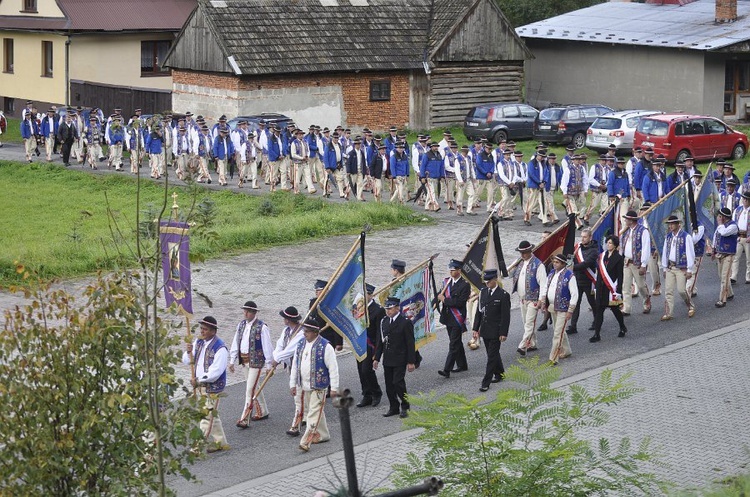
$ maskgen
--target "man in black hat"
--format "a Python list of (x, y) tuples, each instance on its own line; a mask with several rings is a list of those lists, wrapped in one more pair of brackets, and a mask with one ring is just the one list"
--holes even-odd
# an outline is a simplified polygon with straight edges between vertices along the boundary
[(732, 220), (732, 213), (728, 208), (722, 207), (719, 212), (717, 218), (717, 225), (713, 240), (713, 252), (712, 259), (717, 260), (720, 283), (720, 296), (715, 306), (719, 308), (725, 307), (728, 300), (733, 300), (734, 296), (731, 284), (731, 268), (737, 249), (739, 230), (736, 222)]
[(330, 436), (324, 410), (326, 393), (329, 389), (332, 397), (338, 396), (339, 384), (339, 371), (335, 351), (329, 342), (319, 335), (320, 330), (315, 322), (308, 319), (303, 324), (304, 341), (299, 342), (293, 359), (289, 385), (292, 396), (297, 396), (297, 391), (301, 389), (304, 395), (308, 397), (308, 410), (306, 418), (306, 430), (298, 447), (305, 452), (309, 451), (310, 445), (330, 441)]
[[(297, 309), (292, 306), (290, 306), (278, 313), (284, 321), (285, 326), (277, 342), (273, 355), (272, 367), (274, 368), (283, 363), (285, 369), (291, 373), (292, 358), (299, 345), (304, 339), (304, 334), (301, 329), (301, 317)], [(299, 436), (300, 432), (300, 425), (304, 418), (305, 410), (305, 401), (302, 389), (299, 389), (294, 396), (295, 410), (294, 418), (290, 427), (286, 433), (294, 437)]]
[(228, 352), (225, 344), (217, 335), (218, 326), (215, 317), (207, 316), (199, 321), (200, 329), (200, 337), (192, 343), (187, 344), (182, 360), (184, 364), (194, 364), (195, 375), (191, 380), (192, 385), (200, 395), (204, 397), (204, 407), (208, 415), (199, 422), (205, 438), (209, 441), (208, 452), (214, 452), (229, 449), (218, 411), (220, 396), (226, 385), (226, 373), (228, 357)]
[(662, 249), (662, 269), (665, 274), (666, 297), (665, 312), (661, 319), (663, 322), (674, 318), (674, 300), (675, 286), (677, 292), (683, 300), (688, 308), (688, 317), (693, 317), (696, 309), (687, 291), (686, 282), (692, 275), (691, 271), (694, 265), (694, 243), (691, 235), (681, 229), (681, 221), (676, 215), (670, 215), (666, 222), (670, 231), (666, 235)]
[(520, 254), (521, 260), (512, 274), (513, 282), (512, 293), (517, 291), (521, 299), (521, 319), (524, 329), (524, 334), (516, 351), (522, 356), (526, 356), (527, 351), (537, 350), (536, 333), (536, 321), (541, 288), (546, 288), (547, 272), (544, 263), (532, 253), (534, 245), (523, 239), (516, 249)]
[(92, 115), (89, 120), (89, 124), (84, 133), (84, 143), (87, 148), (87, 156), (89, 165), (93, 169), (97, 169), (97, 162), (102, 153), (102, 149), (101, 145), (104, 140), (101, 127), (96, 118)]
[(407, 393), (405, 375), (407, 371), (413, 372), (415, 368), (416, 354), (413, 322), (400, 312), (400, 299), (395, 297), (388, 297), (385, 303), (385, 309), (386, 317), (382, 319), (372, 368), (377, 369), (382, 358), (386, 393), (389, 400), (389, 410), (382, 416), (387, 417), (399, 414), (402, 419), (408, 416), (409, 403), (406, 397)]
[(750, 244), (748, 240), (748, 232), (750, 216), (750, 191), (746, 191), (741, 195), (742, 200), (740, 205), (736, 207), (733, 213), (733, 219), (736, 223), (738, 228), (738, 240), (737, 249), (733, 260), (731, 276), (732, 283), (736, 282), (738, 278), (740, 260), (743, 253), (745, 254), (746, 261), (745, 284), (750, 284)]
[(406, 264), (405, 262), (397, 259), (393, 259), (390, 266), (392, 279), (394, 280), (400, 277), (405, 274), (405, 270)]
[(722, 207), (726, 207), (732, 213), (741, 203), (741, 196), (737, 189), (738, 184), (733, 178), (729, 177), (725, 183), (725, 189), (720, 192), (720, 202)]
[[(343, 339), (336, 331), (329, 327), (327, 325), (324, 319), (320, 317), (317, 307), (308, 314), (308, 320), (314, 322), (319, 328), (321, 336), (324, 338), (334, 347), (335, 351), (341, 351), (343, 348)], [(328, 282), (324, 280), (316, 280), (314, 285), (315, 297), (310, 299), (309, 304), (310, 309), (322, 293), (328, 283)]]
[(370, 164), (370, 175), (372, 182), (372, 192), (375, 199), (378, 203), (382, 201), (382, 179), (384, 174), (388, 169), (388, 158), (386, 154), (386, 146), (382, 144), (377, 146), (377, 152)]
[(473, 322), (473, 337), (475, 341), (480, 337), (484, 340), (487, 356), (486, 370), (480, 386), (480, 392), (486, 392), (489, 388), (490, 384), (502, 381), (504, 373), (504, 369), (500, 353), (500, 344), (507, 339), (510, 321), (510, 295), (498, 285), (498, 272), (495, 268), (483, 271), (483, 279), (486, 285), (480, 292), (477, 308)]
[(73, 123), (71, 114), (65, 114), (64, 121), (59, 126), (58, 134), (59, 138), (62, 143), (62, 158), (63, 162), (66, 167), (70, 167), (70, 158), (71, 150), (75, 141), (78, 140), (78, 133)]
[(648, 314), (651, 310), (651, 298), (645, 278), (651, 254), (651, 235), (649, 231), (643, 224), (639, 223), (639, 217), (635, 210), (629, 210), (624, 217), (626, 224), (626, 230), (622, 233), (621, 242), (624, 269), (623, 284), (624, 291), (622, 311), (625, 316), (630, 316), (633, 296), (631, 289), (634, 282), (637, 291), (643, 299), (643, 313)]
[(557, 364), (559, 360), (571, 355), (571, 351), (568, 336), (565, 330), (565, 324), (571, 319), (578, 300), (578, 287), (575, 274), (567, 266), (567, 258), (562, 254), (556, 254), (553, 259), (553, 268), (548, 275), (546, 285), (541, 291), (539, 305), (542, 310), (549, 310), (552, 317), (554, 333), (549, 359), (552, 364)]
[(723, 168), (722, 187), (726, 190), (727, 183), (730, 179), (734, 179), (735, 186), (741, 185), (739, 178), (734, 172), (736, 167), (731, 163), (725, 163)]
[(191, 150), (191, 143), (186, 126), (182, 125), (177, 130), (177, 134), (174, 138), (172, 148), (176, 170), (177, 179), (182, 179), (187, 169), (188, 158)]
[(374, 285), (366, 284), (366, 289), (368, 304), (367, 308), (369, 324), (367, 330), (367, 348), (366, 357), (361, 361), (357, 361), (357, 368), (362, 391), (362, 399), (357, 403), (357, 407), (363, 407), (372, 405), (374, 407), (378, 406), (382, 397), (382, 390), (378, 382), (377, 377), (373, 369), (373, 362), (377, 340), (377, 336), (380, 330), (380, 322), (385, 316), (385, 311), (373, 297), (375, 289)]
[(471, 291), (469, 283), (461, 275), (462, 261), (453, 259), (448, 263), (449, 277), (444, 280), (442, 289), (436, 298), (442, 305), (440, 312), (440, 323), (445, 324), (449, 339), (449, 349), (443, 369), (437, 373), (446, 378), (450, 377), (451, 372), (457, 373), (468, 370), (468, 364), (462, 339), (462, 335), (467, 329), (466, 321), (467, 317), (467, 304)]
[(667, 177), (667, 192), (670, 192), (678, 187), (685, 181), (690, 178), (685, 171), (685, 163), (681, 161), (678, 161), (674, 163), (675, 171)]
[[(346, 169), (349, 176), (348, 181), (346, 198), (349, 199), (349, 194), (353, 192), (358, 200), (364, 201), (364, 186), (365, 176), (369, 175), (369, 170), (365, 151), (364, 151), (361, 139), (355, 138), (353, 142), (353, 149), (349, 152), (347, 162)], [(352, 192), (352, 185), (354, 191)]]
[[(294, 193), (299, 194), (301, 190), (302, 180), (304, 178), (309, 194), (317, 193), (313, 183), (315, 176), (315, 169), (311, 164), (311, 155), (313, 152), (310, 143), (317, 143), (314, 137), (313, 130), (311, 130), (311, 134), (303, 137), (304, 133), (300, 128), (295, 131), (295, 138), (290, 145), (290, 155), (292, 166), (293, 187)], [(314, 153), (317, 154), (317, 147)], [(312, 136), (314, 138), (308, 139)]]
[(271, 339), (269, 327), (262, 321), (257, 318), (258, 308), (254, 301), (247, 301), (242, 307), (245, 318), (239, 322), (230, 350), (229, 363), (229, 370), (234, 374), (234, 365), (236, 361), (243, 367), (247, 365), (248, 371), (244, 409), (236, 424), (240, 428), (249, 428), (249, 417), (254, 421), (268, 418), (268, 411), (262, 391), (256, 395), (256, 391), (261, 381), (262, 372), (271, 368), (274, 349)]
[(229, 134), (229, 130), (228, 126), (218, 128), (219, 135), (215, 140), (213, 145), (212, 154), (217, 163), (217, 168), (219, 176), (219, 184), (225, 187), (228, 183), (226, 178), (227, 168), (230, 158), (235, 154), (234, 146), (228, 135)]

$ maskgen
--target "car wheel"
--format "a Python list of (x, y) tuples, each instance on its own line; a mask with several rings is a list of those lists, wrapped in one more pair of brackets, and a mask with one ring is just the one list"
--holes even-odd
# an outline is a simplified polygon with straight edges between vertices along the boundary
[(584, 134), (579, 132), (579, 133), (574, 134), (572, 141), (573, 144), (576, 149), (580, 149), (584, 147), (585, 145), (585, 136)]
[(685, 159), (690, 156), (690, 152), (687, 150), (681, 150), (677, 155), (675, 161), (678, 162), (684, 162)]
[(745, 148), (742, 144), (738, 143), (739, 144), (736, 144), (732, 151), (732, 156), (733, 160), (739, 160), (743, 158), (745, 154)]
[(493, 142), (498, 144), (503, 140), (507, 140), (507, 135), (506, 131), (502, 130), (498, 130), (493, 136)]

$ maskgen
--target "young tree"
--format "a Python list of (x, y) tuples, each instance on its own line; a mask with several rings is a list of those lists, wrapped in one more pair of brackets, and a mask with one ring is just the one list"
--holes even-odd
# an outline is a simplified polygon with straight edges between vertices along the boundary
[(646, 438), (634, 449), (626, 438), (614, 447), (607, 438), (600, 439), (596, 447), (580, 436), (580, 429), (605, 425), (609, 417), (603, 407), (615, 405), (639, 392), (628, 380), (629, 375), (614, 379), (611, 370), (603, 373), (596, 393), (589, 393), (582, 386), (572, 385), (566, 391), (550, 387), (559, 376), (559, 370), (547, 364), (539, 365), (537, 359), (523, 360), (506, 371), (506, 380), (520, 384), (519, 388), (504, 389), (491, 401), (483, 404), (484, 398), (468, 399), (465, 395), (449, 394), (444, 396), (412, 399), (419, 408), (406, 421), (407, 425), (426, 428), (417, 441), (427, 452), (423, 455), (409, 453), (408, 464), (394, 465), (396, 486), (415, 484), (432, 475), (439, 475), (446, 484), (440, 495), (453, 496), (501, 497), (526, 495), (559, 497), (628, 494), (638, 491), (649, 495), (659, 491), (663, 484), (644, 467), (656, 462)]

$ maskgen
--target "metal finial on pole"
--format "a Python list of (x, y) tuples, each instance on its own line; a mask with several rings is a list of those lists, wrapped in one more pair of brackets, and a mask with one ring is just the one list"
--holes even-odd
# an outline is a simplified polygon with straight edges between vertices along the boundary
[(172, 196), (173, 200), (172, 211), (173, 221), (179, 221), (178, 217), (179, 207), (177, 203), (177, 199), (178, 195), (177, 192), (173, 192)]

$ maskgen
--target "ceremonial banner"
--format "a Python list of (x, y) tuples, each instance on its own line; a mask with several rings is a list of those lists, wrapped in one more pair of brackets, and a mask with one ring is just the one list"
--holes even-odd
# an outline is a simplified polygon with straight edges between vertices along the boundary
[(617, 203), (613, 202), (609, 206), (592, 228), (592, 237), (599, 245), (599, 251), (601, 252), (606, 249), (606, 238), (615, 233), (616, 207)]
[[(719, 193), (714, 182), (707, 179), (704, 179), (701, 183), (695, 203), (696, 203), (697, 218), (700, 225), (704, 226), (705, 236), (712, 241), (716, 228), (716, 213), (720, 207)], [(712, 178), (713, 174), (712, 168), (710, 166), (707, 172), (705, 178)]]
[(416, 350), (436, 339), (435, 330), (435, 322), (432, 318), (432, 297), (430, 293), (430, 279), (431, 273), (429, 268), (430, 258), (412, 270), (380, 289), (373, 298), (383, 306), (389, 296), (397, 297), (401, 300), (400, 311), (406, 317), (412, 321), (414, 328)]
[(534, 248), (533, 254), (545, 264), (549, 262), (552, 257), (558, 253), (562, 253), (569, 233), (571, 224), (568, 218), (559, 228), (549, 235)]
[(345, 258), (338, 271), (334, 274), (319, 300), (317, 308), (320, 316), (339, 334), (349, 342), (358, 361), (364, 360), (367, 353), (367, 333), (368, 319), (365, 282), (364, 243), (366, 234), (362, 233), (360, 237)]
[(160, 225), (160, 238), (165, 298), (167, 308), (176, 303), (179, 310), (188, 314), (192, 314), (191, 277), (189, 254), (189, 225), (183, 222), (171, 221), (162, 221)]
[(464, 258), (461, 270), (462, 274), (473, 287), (478, 290), (484, 286), (482, 278), (483, 270), (492, 269), (497, 269), (503, 277), (507, 277), (508, 273), (497, 228), (497, 222), (490, 216), (481, 229), (477, 237), (470, 246)]
[(683, 228), (690, 229), (685, 223), (686, 191), (685, 185), (681, 185), (660, 200), (642, 216), (646, 219), (654, 244), (654, 248), (661, 253), (668, 228), (665, 223), (668, 217), (675, 214), (683, 223)]

